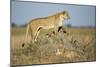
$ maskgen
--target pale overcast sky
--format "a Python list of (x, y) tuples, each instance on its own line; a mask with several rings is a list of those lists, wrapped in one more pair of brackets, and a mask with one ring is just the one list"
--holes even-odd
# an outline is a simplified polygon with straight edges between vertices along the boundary
[(21, 25), (29, 22), (30, 20), (35, 18), (48, 16), (53, 14), (59, 11), (63, 11), (64, 10), (68, 11), (71, 17), (71, 19), (67, 21), (68, 20), (64, 21), (64, 24), (69, 23), (73, 25), (74, 26), (95, 26), (96, 20), (95, 14), (96, 8), (95, 6), (81, 5), (61, 4), (46, 3), (30, 2), (24, 2), (16, 1), (12, 1), (11, 4), (11, 22), (13, 22), (17, 24), (17, 25)]

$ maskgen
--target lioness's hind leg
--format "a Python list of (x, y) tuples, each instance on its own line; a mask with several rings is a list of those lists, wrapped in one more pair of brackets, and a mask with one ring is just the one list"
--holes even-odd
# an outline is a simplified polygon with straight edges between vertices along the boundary
[(54, 33), (56, 36), (57, 34), (58, 27), (55, 27), (54, 30), (53, 34)]
[(30, 31), (30, 43), (33, 44), (34, 42), (35, 35), (37, 31), (38, 28), (36, 27), (31, 26)]
[(33, 44), (36, 40), (40, 31), (41, 27), (40, 28), (38, 27), (33, 27), (31, 30), (31, 38), (30, 42)]
[(37, 38), (40, 31), (41, 27), (37, 30), (34, 40), (35, 42)]

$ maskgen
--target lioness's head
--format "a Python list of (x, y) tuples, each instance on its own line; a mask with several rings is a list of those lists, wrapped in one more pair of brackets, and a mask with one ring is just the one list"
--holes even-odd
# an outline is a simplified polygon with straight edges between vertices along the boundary
[(63, 14), (63, 18), (66, 19), (70, 19), (70, 15), (69, 15), (68, 11), (63, 11), (62, 14)]

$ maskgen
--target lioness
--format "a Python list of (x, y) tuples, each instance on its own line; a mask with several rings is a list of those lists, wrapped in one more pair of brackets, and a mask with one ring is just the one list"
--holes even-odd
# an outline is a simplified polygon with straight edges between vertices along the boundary
[[(28, 31), (30, 31), (31, 41), (30, 39), (31, 43), (34, 43), (36, 40), (39, 33), (41, 29), (47, 29), (54, 28), (55, 33), (56, 35), (58, 27), (62, 26), (63, 21), (66, 19), (70, 19), (69, 13), (66, 11), (61, 11), (63, 12), (59, 12), (53, 15), (46, 17), (41, 18), (33, 19), (28, 23), (26, 33), (26, 39), (27, 41)], [(24, 42), (23, 45), (21, 46), (24, 46)]]

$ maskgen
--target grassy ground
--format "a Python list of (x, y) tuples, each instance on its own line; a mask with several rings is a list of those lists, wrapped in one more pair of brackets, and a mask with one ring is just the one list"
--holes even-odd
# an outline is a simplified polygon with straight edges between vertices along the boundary
[[(56, 35), (54, 35), (51, 37), (47, 37), (46, 35), (48, 32), (48, 30), (41, 30), (41, 31), (36, 42), (33, 44), (27, 43), (23, 48), (22, 45), (23, 41), (24, 43), (25, 37), (25, 28), (12, 28), (11, 31), (11, 35), (12, 33), (11, 38), (12, 43), (11, 46), (11, 61), (12, 65), (25, 65), (38, 64), (61, 63), (73, 62), (86, 61), (95, 61), (96, 59), (96, 36), (95, 36), (96, 34), (95, 29), (79, 28), (66, 28), (67, 31), (70, 32), (68, 36), (68, 34), (63, 34), (65, 33), (60, 32)], [(29, 38), (27, 40), (29, 43)], [(53, 30), (49, 30), (49, 32), (51, 31)]]

